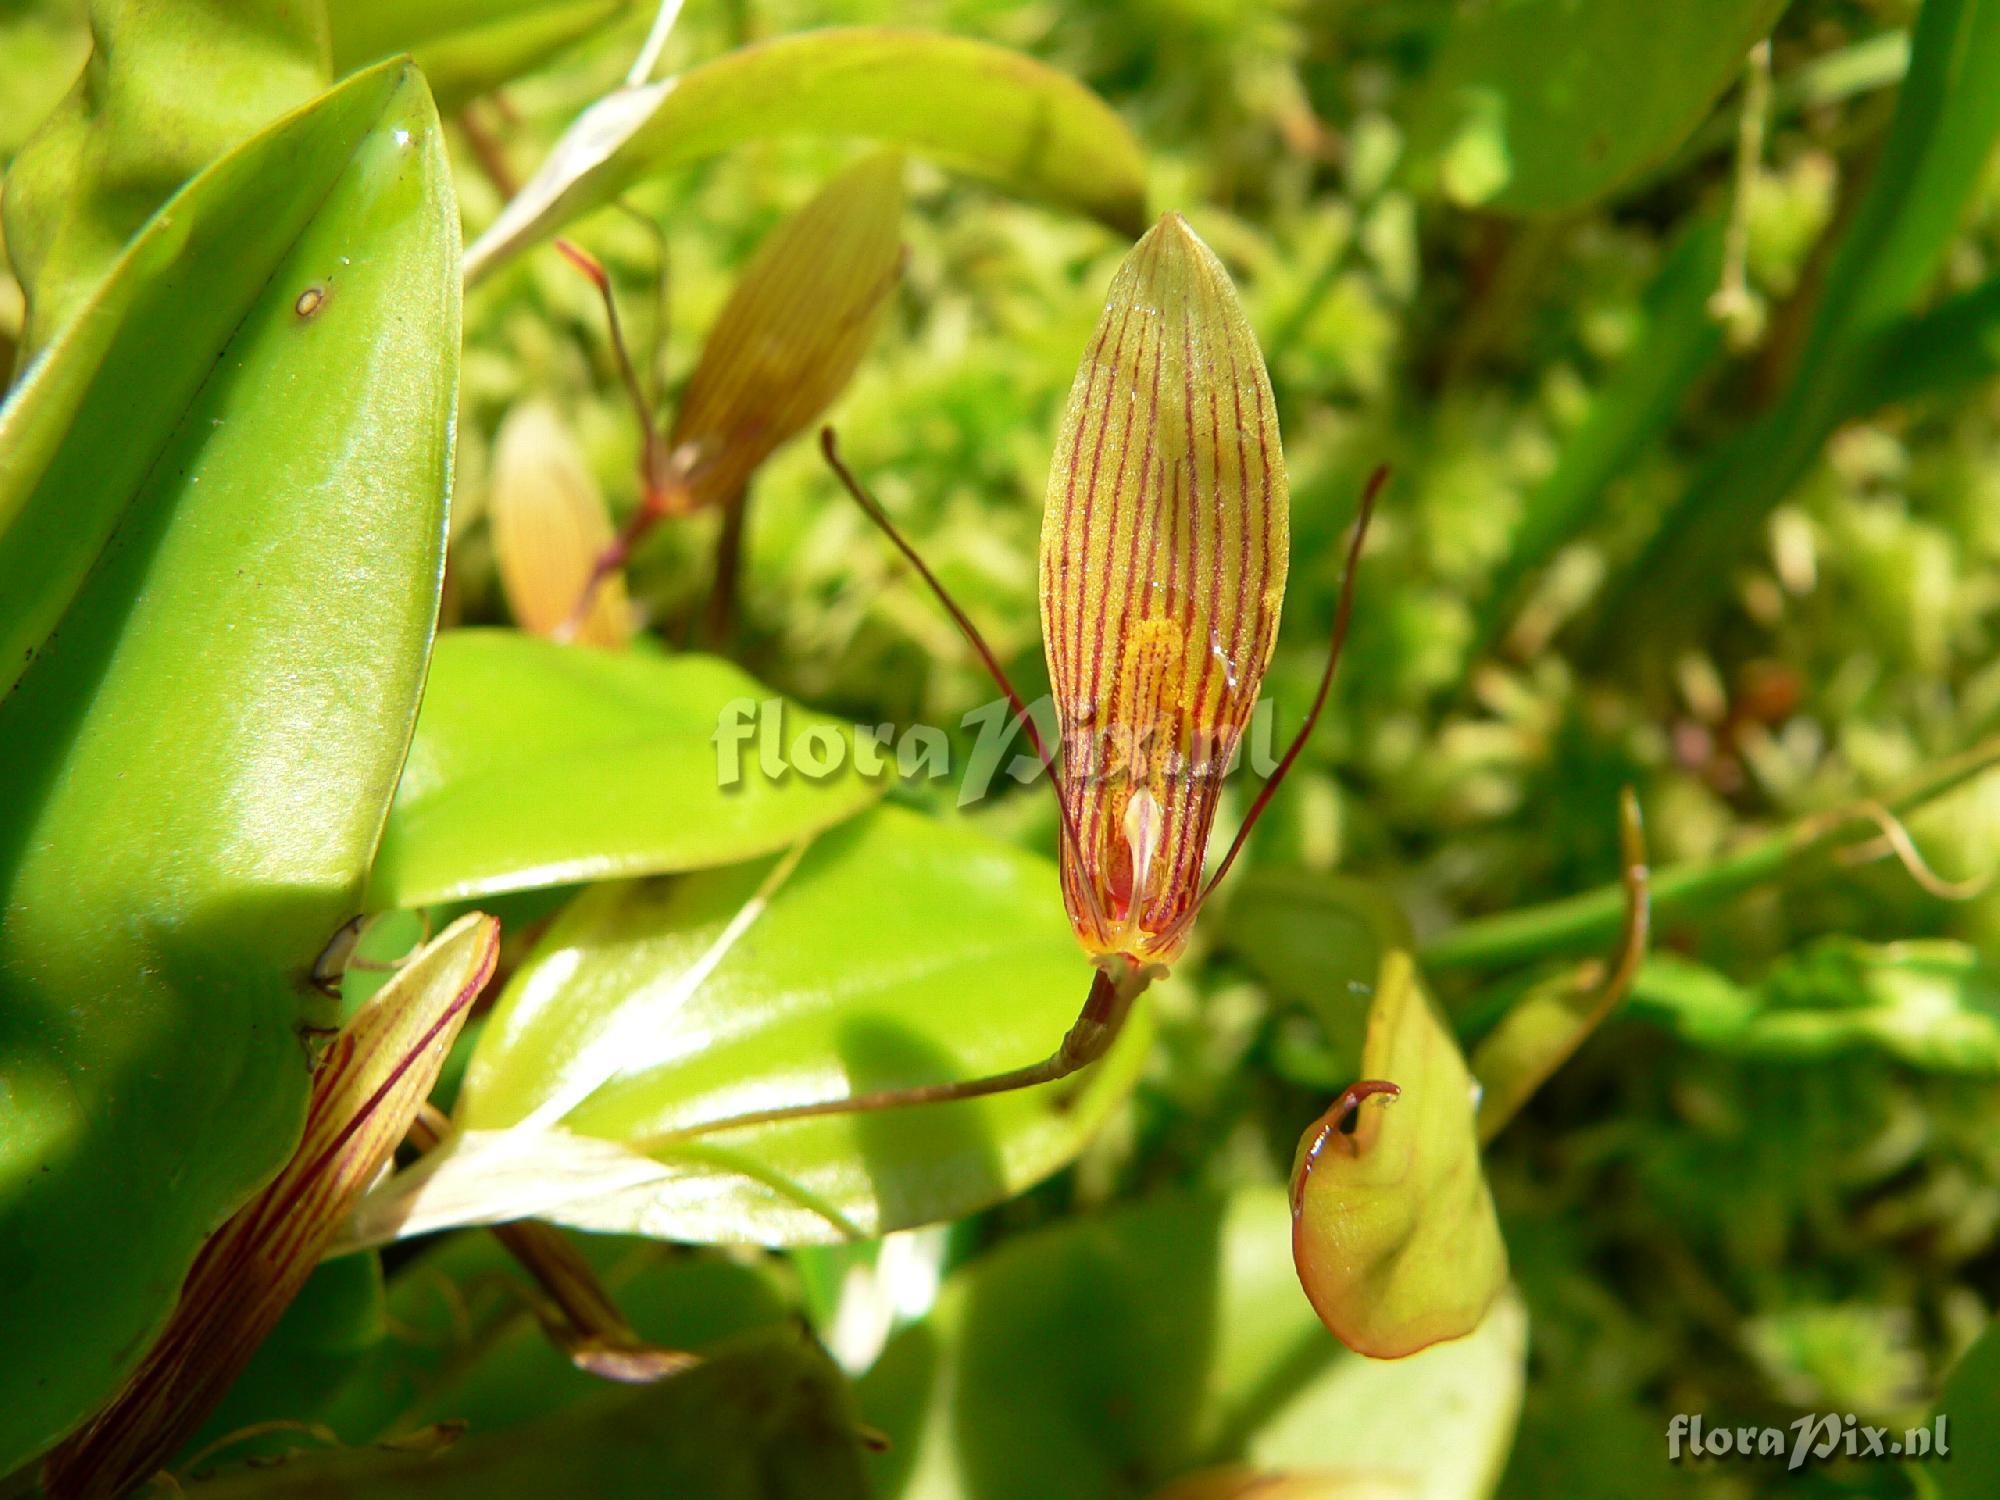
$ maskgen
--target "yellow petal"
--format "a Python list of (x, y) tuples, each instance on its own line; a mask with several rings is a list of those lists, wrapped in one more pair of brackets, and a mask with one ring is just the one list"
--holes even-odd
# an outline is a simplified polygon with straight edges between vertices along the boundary
[(850, 381), (892, 291), (901, 266), (902, 158), (886, 151), (869, 157), (837, 178), (761, 243), (715, 324), (683, 397), (669, 446), (689, 467), (690, 505), (730, 502), (769, 454), (815, 421)]
[(613, 542), (613, 528), (602, 496), (589, 474), (575, 441), (551, 407), (533, 401), (509, 412), (496, 439), (490, 499), (493, 542), (503, 590), (513, 617), (523, 630), (542, 636), (570, 636), (585, 643), (612, 648), (624, 647), (632, 637), (631, 612), (622, 571), (609, 574), (599, 582), (587, 612), (578, 621), (576, 613), (596, 561)]
[(302, 1141), (279, 1176), (210, 1238), (195, 1261), (164, 1331), (117, 1397), (48, 1458), (43, 1483), (51, 1500), (83, 1500), (120, 1495), (158, 1470), (200, 1425), (292, 1301), (339, 1226), (404, 1136), (497, 958), (499, 923), (476, 912), (463, 917), (412, 958), (341, 1030), (315, 1071)]
[(1081, 848), (1064, 847), (1063, 887), (1072, 922), (1087, 951), (1169, 962), (1186, 938), (1182, 918), (1195, 902), (1222, 776), (1248, 722), (1275, 641), (1289, 552), (1289, 503), (1275, 408), (1260, 349), (1222, 264), (1178, 215), (1168, 214), (1136, 245), (1113, 280), (1104, 314), (1074, 383), (1054, 455), (1042, 533), (1041, 590), (1045, 644), (1062, 738), (1065, 798)]

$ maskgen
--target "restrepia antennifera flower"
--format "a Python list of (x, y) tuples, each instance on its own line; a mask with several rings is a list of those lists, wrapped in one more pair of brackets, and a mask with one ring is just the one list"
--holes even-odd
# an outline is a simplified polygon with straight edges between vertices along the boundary
[[(1325, 671), (1309, 714), (1212, 877), (1202, 875), (1223, 776), (1248, 724), (1277, 634), (1289, 553), (1289, 500), (1274, 403), (1261, 353), (1223, 265), (1178, 214), (1168, 214), (1140, 240), (1121, 266), (1069, 397), (1051, 473), (1040, 548), (1042, 617), (1061, 745), (1060, 765), (978, 631), (839, 458), (830, 429), (821, 435), (826, 456), (852, 495), (932, 588), (992, 673), (1049, 772), (1061, 804), (1061, 885), (1073, 930), (1098, 971), (1077, 1022), (1048, 1059), (989, 1077), (886, 1091), (729, 1117), (701, 1130), (817, 1115), (865, 1111), (990, 1094), (1061, 1079), (1105, 1055), (1139, 994), (1183, 952), (1195, 914), (1235, 860), (1245, 837), (1294, 761), (1325, 700), (1351, 608), (1354, 566), (1383, 471), (1363, 495)], [(1394, 1088), (1369, 1082), (1349, 1090), (1349, 1102)]]

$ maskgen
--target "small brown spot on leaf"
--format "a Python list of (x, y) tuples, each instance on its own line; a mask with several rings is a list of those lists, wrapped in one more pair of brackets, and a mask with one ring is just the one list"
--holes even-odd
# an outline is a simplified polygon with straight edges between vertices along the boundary
[(328, 297), (328, 291), (322, 284), (310, 285), (300, 293), (294, 305), (295, 314), (302, 320), (308, 320), (315, 316), (324, 306)]

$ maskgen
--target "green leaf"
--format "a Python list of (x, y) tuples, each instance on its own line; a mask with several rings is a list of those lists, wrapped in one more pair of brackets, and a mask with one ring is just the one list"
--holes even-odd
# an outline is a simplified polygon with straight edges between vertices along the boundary
[(1052, 1495), (1142, 1495), (1191, 1470), (1232, 1462), (1262, 1470), (1378, 1480), (1397, 1495), (1472, 1500), (1491, 1493), (1505, 1459), (1521, 1399), (1527, 1329), (1518, 1301), (1503, 1298), (1472, 1336), (1403, 1360), (1380, 1363), (1349, 1353), (1329, 1338), (1297, 1291), (1287, 1249), (1288, 1214), (1282, 1190), (1264, 1186), (1219, 1199), (1172, 1196), (1008, 1241), (949, 1278), (930, 1317), (898, 1334), (858, 1387), (863, 1412), (891, 1438), (874, 1467), (883, 1500), (1039, 1500)]
[(403, 52), (411, 54), (428, 81), (441, 109), (448, 110), (513, 78), (548, 64), (556, 54), (629, 11), (632, 0), (336, 0), (328, 6), (333, 64), (337, 75)]
[(477, 1431), (440, 1452), (359, 1449), (232, 1473), (199, 1487), (206, 1500), (266, 1500), (364, 1494), (382, 1500), (540, 1500), (559, 1495), (650, 1495), (699, 1497), (703, 1500), (865, 1500), (867, 1492), (853, 1401), (837, 1368), (796, 1325), (752, 1332), (720, 1348), (688, 1373), (655, 1385), (603, 1390), (544, 1419), (488, 1435)]
[(1080, 1078), (988, 1098), (883, 1112), (768, 1123), (676, 1138), (676, 1132), (747, 1112), (846, 1097), (853, 1093), (983, 1076), (1052, 1054), (1078, 1013), (1091, 979), (1061, 914), (1054, 867), (1044, 860), (902, 809), (882, 808), (822, 835), (799, 857), (586, 891), (552, 927), (507, 986), (468, 1071), (457, 1112), (465, 1133), (364, 1204), (349, 1246), (466, 1222), (533, 1215), (584, 1228), (704, 1241), (823, 1242), (958, 1217), (1018, 1193), (1069, 1161), (1133, 1085), (1151, 1036), (1143, 1007), (1111, 1053)]
[(536, 174), (467, 253), (467, 278), (476, 279), (510, 256), (613, 200), (635, 182), (751, 140), (802, 134), (875, 139), (909, 148), (1017, 192), (1082, 211), (1134, 236), (1144, 227), (1144, 163), (1138, 143), (1117, 116), (1089, 89), (1021, 54), (971, 39), (889, 28), (836, 28), (783, 37), (742, 49), (664, 81), (613, 93), (579, 118)]
[(313, 98), (329, 82), (325, 14), (320, 0), (91, 0), (90, 21), (95, 47), (81, 80), (10, 166), (2, 199), (7, 249), (30, 303), (23, 358), (41, 349), (79, 311), (144, 222), (197, 171), (281, 115)]
[(732, 665), (717, 658), (606, 652), (490, 629), (446, 632), (437, 642), (417, 730), (370, 881), (370, 908), (414, 907), (545, 886), (681, 871), (733, 863), (771, 852), (855, 814), (881, 794), (884, 775), (858, 771), (855, 727), (782, 701)]
[(1634, 986), (1632, 1006), (1701, 1046), (1751, 1055), (1806, 1060), (1858, 1049), (1876, 1049), (1917, 1068), (1985, 1077), (2000, 1076), (2000, 970), (1968, 944), (1939, 939), (1876, 945), (1829, 936), (1778, 963), (1761, 983), (1747, 987), (1685, 957), (1661, 956), (1642, 966)]
[(1617, 0), (1493, 0), (1485, 5), (1459, 7), (1409, 119), (1410, 151), (1418, 173), (1460, 204), (1527, 213), (1557, 213), (1584, 207), (1668, 156), (1691, 134), (1717, 98), (1737, 76), (1749, 50), (1774, 24), (1786, 0), (1682, 0), (1669, 7), (1634, 6)]
[(101, 291), (0, 414), (0, 593), (7, 598), (0, 708), (0, 1052), (9, 1122), (0, 1135), (0, 1323), (17, 1346), (65, 1352), (0, 1374), (0, 1470), (56, 1437), (95, 1404), (144, 1351), (201, 1239), (285, 1160), (301, 1129), (309, 1070), (298, 1027), (331, 1019), (307, 977), (328, 936), (353, 912), (413, 722), (437, 600), (457, 392), (457, 210), (429, 99), (415, 71), (393, 65), (354, 79), (200, 175), (141, 235)]
[(1350, 1133), (1331, 1115), (1304, 1139), (1293, 1185), (1294, 1253), (1301, 1281), (1324, 1322), (1352, 1349), (1379, 1357), (1399, 1357), (1463, 1335), (1477, 1324), (1507, 1283), (1506, 1251), (1479, 1156), (1474, 1083), (1447, 1025), (1421, 983), (1406, 950), (1386, 953), (1373, 1000), (1360, 1068), (1363, 1078), (1397, 1084), (1400, 1098), (1363, 1100)]

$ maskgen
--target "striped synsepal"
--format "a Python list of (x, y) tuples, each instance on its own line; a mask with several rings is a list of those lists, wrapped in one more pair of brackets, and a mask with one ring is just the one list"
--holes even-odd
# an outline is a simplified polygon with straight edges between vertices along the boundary
[(206, 1241), (185, 1281), (178, 1304), (156, 1342), (111, 1402), (50, 1455), (42, 1470), (48, 1500), (115, 1500), (159, 1470), (199, 1428), (300, 1290), (340, 1225), (397, 1147), (432, 1086), (458, 1032), (498, 961), (499, 923), (489, 915), (468, 913), (404, 963), (393, 978), (355, 1013), (328, 1048), (315, 1071), (301, 1143), (278, 1176)]
[(1170, 962), (1186, 939), (1184, 917), (1196, 900), (1222, 776), (1249, 720), (1277, 632), (1289, 551), (1289, 503), (1274, 402), (1258, 345), (1222, 264), (1177, 214), (1167, 214), (1134, 248), (1114, 279), (1103, 315), (1074, 383), (1054, 457), (1042, 534), (1041, 589), (1044, 636), (1062, 741), (1065, 799), (1079, 848), (1064, 842), (1063, 889), (1073, 926), (1088, 952)]

